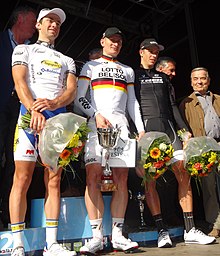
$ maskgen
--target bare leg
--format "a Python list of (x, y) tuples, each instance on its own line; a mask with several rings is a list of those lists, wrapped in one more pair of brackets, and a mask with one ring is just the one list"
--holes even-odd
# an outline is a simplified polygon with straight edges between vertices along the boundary
[(100, 183), (101, 179), (102, 172), (102, 168), (100, 164), (90, 164), (86, 166), (86, 182), (85, 201), (86, 206), (88, 213), (89, 219), (92, 220), (99, 219), (103, 217), (104, 209), (104, 204), (102, 194), (99, 187), (98, 188), (98, 183)]
[(151, 182), (146, 182), (145, 187), (146, 185), (145, 192), (146, 202), (149, 208), (152, 215), (154, 216), (160, 214), (161, 214), (160, 199), (158, 193), (156, 189), (156, 182), (154, 181), (149, 181)]
[(118, 185), (118, 190), (113, 192), (112, 194), (111, 209), (112, 217), (117, 218), (124, 218), (127, 206), (128, 200), (128, 190), (127, 185), (128, 173), (128, 169), (126, 168), (114, 168), (113, 171), (113, 177), (114, 183)]
[(15, 223), (24, 222), (27, 208), (27, 202), (26, 198), (27, 192), (31, 182), (35, 166), (35, 162), (21, 161), (15, 161), (15, 170), (12, 187), (9, 200), (9, 206), (11, 223)]
[(46, 190), (45, 195), (45, 200), (44, 205), (45, 209), (46, 221), (46, 244), (47, 248), (51, 248), (51, 246), (57, 243), (57, 238), (58, 222), (60, 211), (60, 182), (61, 178), (62, 168), (59, 169), (57, 173), (55, 173), (46, 168), (44, 172), (44, 181)]
[(192, 190), (190, 182), (190, 177), (186, 170), (184, 170), (183, 161), (178, 161), (172, 165), (172, 168), (173, 170), (178, 183), (178, 192), (179, 202), (184, 213), (185, 212), (192, 212), (193, 210), (193, 203)]
[[(146, 202), (150, 211), (153, 216), (160, 214), (161, 214), (160, 199), (158, 193), (156, 189), (156, 181), (152, 180), (153, 181), (146, 182), (145, 185), (145, 194)], [(136, 172), (138, 176), (142, 178), (144, 176), (145, 172), (146, 171), (142, 168), (138, 167), (137, 169), (136, 167)]]
[(46, 190), (45, 197), (45, 210), (46, 218), (49, 219), (57, 219), (59, 218), (60, 210), (60, 184), (62, 169), (60, 168), (56, 174), (54, 172), (50, 171), (47, 169), (45, 169), (44, 178), (45, 186)]

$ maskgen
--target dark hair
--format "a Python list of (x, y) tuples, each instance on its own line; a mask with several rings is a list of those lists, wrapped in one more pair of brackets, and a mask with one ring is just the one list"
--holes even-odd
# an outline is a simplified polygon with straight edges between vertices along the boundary
[(102, 51), (102, 48), (95, 48), (91, 50), (90, 49), (89, 56), (93, 54), (100, 53), (101, 55)]
[(161, 56), (163, 57), (159, 57), (155, 65), (156, 70), (158, 67), (159, 69), (159, 65), (160, 66), (166, 67), (166, 64), (169, 62), (173, 63), (176, 67), (176, 61), (171, 57), (165, 56)]
[(99, 57), (103, 56), (102, 55), (103, 49), (101, 48), (93, 48), (95, 49), (91, 49), (89, 53), (89, 59), (91, 59), (91, 55), (92, 56), (96, 54), (98, 54)]
[(19, 6), (14, 9), (9, 19), (8, 26), (9, 28), (13, 28), (11, 27), (17, 22), (18, 18), (19, 15), (22, 14), (26, 15), (27, 14), (31, 12), (33, 12), (36, 16), (36, 10), (35, 10), (31, 7), (26, 5), (24, 6)]

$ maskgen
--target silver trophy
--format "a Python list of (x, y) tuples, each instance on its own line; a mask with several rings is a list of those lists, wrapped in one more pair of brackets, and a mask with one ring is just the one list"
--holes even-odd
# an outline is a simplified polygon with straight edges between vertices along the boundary
[(113, 183), (112, 171), (109, 164), (110, 152), (110, 150), (114, 148), (117, 144), (119, 137), (120, 133), (120, 129), (116, 127), (117, 128), (97, 128), (97, 131), (99, 143), (106, 151), (105, 156), (106, 162), (105, 166), (103, 170), (103, 174), (101, 179), (100, 188), (102, 192), (115, 191), (117, 190), (117, 185)]
[(146, 229), (146, 224), (144, 220), (144, 209), (145, 195), (140, 192), (138, 192), (136, 196), (135, 197), (135, 198), (138, 202), (139, 203), (140, 219), (140, 224), (139, 229)]

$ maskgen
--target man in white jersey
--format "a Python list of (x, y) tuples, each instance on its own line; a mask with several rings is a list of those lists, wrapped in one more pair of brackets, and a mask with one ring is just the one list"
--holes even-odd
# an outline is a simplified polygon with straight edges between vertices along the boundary
[[(17, 93), (21, 103), (20, 115), (18, 121), (18, 126), (21, 122), (21, 116), (29, 111), (31, 115), (30, 129), (36, 132), (30, 134), (26, 130), (17, 128), (14, 153), (15, 163), (15, 169), (14, 180), (11, 192), (9, 205), (10, 209), (11, 226), (13, 235), (14, 242), (12, 256), (25, 256), (23, 236), (25, 225), (25, 217), (27, 206), (26, 198), (27, 192), (31, 182), (38, 154), (37, 144), (38, 140), (38, 134), (43, 128), (47, 119), (61, 113), (66, 112), (66, 106), (74, 100), (76, 92), (75, 64), (72, 58), (66, 56), (54, 49), (55, 40), (59, 34), (61, 25), (65, 20), (66, 16), (63, 10), (58, 8), (41, 10), (37, 19), (36, 27), (39, 33), (38, 40), (35, 44), (29, 45), (18, 45), (14, 50), (12, 57), (12, 72)], [(76, 255), (76, 252), (68, 250), (57, 243), (57, 232), (60, 209), (60, 184), (62, 169), (61, 167), (57, 173), (45, 168), (44, 178), (46, 190), (45, 199), (46, 231), (46, 244), (43, 255), (52, 256), (58, 255), (67, 256)]]
[[(99, 144), (97, 134), (97, 128), (121, 127), (121, 139), (127, 139), (129, 134), (128, 123), (126, 117), (126, 107), (128, 112), (135, 124), (139, 133), (139, 139), (144, 133), (144, 128), (140, 113), (139, 106), (134, 93), (134, 72), (132, 68), (117, 61), (117, 57), (122, 47), (123, 36), (121, 31), (115, 27), (111, 27), (105, 31), (100, 41), (103, 50), (103, 54), (101, 58), (87, 62), (82, 69), (78, 81), (78, 88), (76, 102), (81, 110), (87, 115), (89, 119), (88, 124), (93, 132), (89, 134), (85, 149), (86, 180), (87, 184), (85, 194), (85, 202), (93, 234), (93, 238), (80, 249), (80, 254), (93, 254), (103, 249), (103, 238), (102, 221), (104, 210), (103, 198), (100, 189), (97, 185), (101, 179), (102, 174), (101, 157), (101, 147)], [(122, 250), (126, 252), (131, 252), (138, 247), (138, 244), (124, 237), (122, 233), (124, 218), (128, 200), (127, 180), (128, 176), (128, 168), (112, 168), (113, 176), (113, 182), (117, 184), (118, 190), (112, 192), (111, 210), (112, 220), (112, 245), (114, 249)], [(89, 102), (86, 96), (86, 92), (89, 87), (91, 98)]]

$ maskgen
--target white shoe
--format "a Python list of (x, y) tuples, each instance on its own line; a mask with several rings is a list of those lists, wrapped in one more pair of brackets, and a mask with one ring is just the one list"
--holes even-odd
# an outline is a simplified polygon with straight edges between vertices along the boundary
[(184, 231), (184, 237), (185, 243), (204, 244), (203, 245), (214, 243), (216, 239), (214, 238), (216, 237), (209, 236), (205, 234), (200, 230), (199, 230), (194, 227), (187, 233), (188, 232)]
[(23, 246), (19, 246), (15, 248), (12, 250), (11, 256), (25, 256), (24, 246), (23, 248)]
[(138, 248), (139, 246), (137, 242), (133, 242), (129, 239), (128, 239), (123, 236), (119, 236), (118, 238), (117, 236), (117, 239), (111, 241), (113, 246), (113, 249), (120, 250), (126, 252), (131, 252)]
[(158, 237), (158, 248), (168, 248), (172, 247), (172, 242), (169, 235), (168, 231), (167, 231), (163, 229), (159, 232)]
[(55, 243), (51, 245), (49, 249), (48, 249), (45, 247), (44, 249), (43, 256), (62, 256), (60, 255), (65, 256), (75, 256), (78, 254), (74, 251), (71, 251), (69, 250), (65, 247), (60, 244), (56, 243)]
[(92, 238), (91, 240), (86, 243), (85, 244), (85, 245), (80, 248), (80, 254), (88, 255), (92, 255), (99, 251), (103, 250), (103, 241), (100, 239), (96, 239)]

